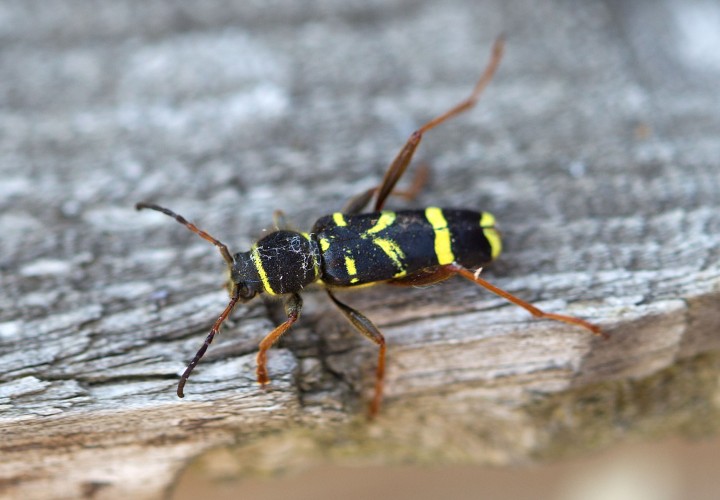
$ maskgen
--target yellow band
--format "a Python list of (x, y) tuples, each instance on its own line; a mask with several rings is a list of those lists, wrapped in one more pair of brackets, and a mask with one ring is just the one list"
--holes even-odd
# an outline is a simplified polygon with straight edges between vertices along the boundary
[(366, 234), (374, 234), (384, 230), (390, 226), (395, 221), (396, 215), (393, 211), (382, 211), (381, 215), (376, 223), (373, 227), (366, 231)]
[(440, 208), (434, 207), (428, 207), (425, 211), (425, 216), (432, 226), (435, 234), (435, 244), (434, 246), (438, 264), (443, 265), (454, 263), (455, 259), (451, 246), (451, 236), (449, 228), (447, 226), (447, 222)]
[(333, 220), (337, 226), (347, 226), (347, 224), (342, 213), (338, 212), (334, 213), (333, 212), (332, 218), (333, 216)]
[(265, 291), (266, 292), (271, 295), (276, 295), (270, 284), (268, 277), (266, 273), (262, 264), (261, 258), (258, 250), (257, 245), (253, 245), (251, 252), (251, 257), (254, 263), (264, 287)]
[(405, 257), (405, 254), (397, 243), (391, 240), (382, 238), (375, 238), (371, 241), (383, 250), (383, 251), (392, 261), (394, 265), (398, 268), (398, 272), (392, 276), (395, 278), (405, 276), (407, 273), (402, 262)]
[(499, 232), (495, 228), (495, 217), (491, 214), (487, 212), (483, 212), (481, 216), (480, 223), (481, 228), (483, 228), (483, 233), (491, 247), (491, 255), (492, 259), (496, 259), (502, 251), (502, 243)]
[(351, 278), (350, 282), (355, 283), (360, 280), (356, 277), (357, 271), (356, 266), (355, 259), (349, 256), (345, 256), (345, 263), (347, 274)]

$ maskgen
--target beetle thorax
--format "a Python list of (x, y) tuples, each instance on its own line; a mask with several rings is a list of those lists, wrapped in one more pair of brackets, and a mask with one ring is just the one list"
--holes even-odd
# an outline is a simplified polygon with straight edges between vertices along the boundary
[(317, 244), (309, 234), (292, 231), (281, 230), (270, 233), (255, 244), (249, 252), (237, 255), (236, 263), (233, 267), (233, 280), (240, 279), (255, 278), (262, 286), (262, 291), (272, 295), (278, 295), (298, 292), (311, 283), (315, 282), (320, 276), (320, 252)]

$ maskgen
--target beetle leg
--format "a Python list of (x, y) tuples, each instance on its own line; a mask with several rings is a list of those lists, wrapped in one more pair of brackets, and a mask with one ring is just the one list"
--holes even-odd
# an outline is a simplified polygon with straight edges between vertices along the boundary
[(444, 267), (440, 267), (421, 271), (416, 273), (399, 278), (395, 278), (386, 282), (388, 285), (421, 287), (428, 286), (438, 283), (447, 279), (453, 275), (454, 273)]
[(277, 209), (273, 211), (273, 227), (275, 231), (284, 230), (293, 230), (292, 226), (288, 222), (286, 215), (283, 210)]
[(285, 300), (285, 308), (287, 316), (287, 320), (278, 326), (263, 338), (259, 345), (259, 350), (256, 357), (257, 368), (256, 369), (257, 380), (259, 384), (264, 385), (270, 381), (267, 369), (267, 352), (288, 329), (298, 320), (302, 307), (302, 299), (299, 294), (293, 293)]
[(601, 330), (599, 326), (595, 325), (577, 317), (545, 312), (529, 303), (490, 283), (466, 268), (458, 264), (454, 263), (444, 266), (448, 271), (461, 276), (481, 286), (495, 294), (526, 310), (535, 317), (559, 321), (582, 327), (603, 338), (609, 338), (609, 335)]
[[(425, 164), (421, 164), (417, 169), (411, 185), (407, 190), (400, 190), (396, 189), (392, 191), (391, 195), (398, 196), (410, 201), (417, 197), (427, 183), (430, 176), (430, 167)], [(355, 196), (348, 201), (341, 212), (345, 214), (357, 214), (362, 212), (367, 206), (375, 194), (377, 194), (381, 186), (375, 186)]]
[(379, 188), (375, 204), (375, 211), (380, 211), (383, 207), (386, 200), (407, 168), (417, 147), (421, 141), (424, 133), (474, 106), (478, 100), (480, 95), (492, 78), (502, 57), (504, 43), (504, 39), (501, 35), (496, 40), (493, 46), (491, 58), (469, 97), (444, 113), (427, 122), (411, 134), (408, 140), (397, 155), (390, 165)]
[(326, 289), (327, 294), (344, 315), (357, 330), (379, 347), (374, 396), (369, 407), (369, 415), (371, 419), (376, 416), (380, 407), (382, 397), (384, 381), (385, 366), (386, 343), (382, 334), (372, 322), (363, 314), (340, 301), (333, 295), (329, 289)]

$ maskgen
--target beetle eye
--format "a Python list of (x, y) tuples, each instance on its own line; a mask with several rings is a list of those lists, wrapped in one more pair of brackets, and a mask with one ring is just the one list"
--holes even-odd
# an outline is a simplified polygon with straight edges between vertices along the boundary
[(236, 284), (240, 298), (244, 300), (249, 300), (255, 296), (255, 291), (249, 287), (246, 282), (242, 282)]

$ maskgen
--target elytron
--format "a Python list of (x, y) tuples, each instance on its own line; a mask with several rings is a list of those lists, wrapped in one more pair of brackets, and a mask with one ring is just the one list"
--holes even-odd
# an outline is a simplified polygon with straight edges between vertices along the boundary
[[(182, 398), (185, 385), (191, 373), (238, 302), (247, 302), (260, 293), (282, 297), (288, 318), (262, 339), (257, 356), (257, 381), (263, 386), (270, 381), (267, 368), (267, 351), (299, 318), (302, 308), (301, 291), (313, 282), (322, 286), (332, 301), (355, 328), (379, 347), (374, 394), (368, 411), (372, 417), (378, 412), (382, 396), (385, 368), (386, 342), (380, 331), (365, 315), (339, 300), (333, 291), (381, 283), (405, 286), (428, 285), (458, 275), (471, 281), (523, 308), (536, 317), (560, 321), (582, 327), (598, 335), (605, 336), (598, 326), (576, 317), (545, 312), (480, 278), (480, 269), (498, 256), (502, 248), (501, 239), (491, 213), (470, 210), (429, 207), (422, 210), (389, 211), (382, 208), (390, 194), (402, 194), (394, 188), (408, 167), (424, 133), (474, 106), (482, 92), (494, 75), (502, 57), (504, 42), (502, 37), (496, 40), (490, 60), (469, 97), (447, 111), (424, 124), (412, 134), (389, 166), (380, 185), (352, 197), (341, 211), (320, 218), (309, 232), (300, 232), (287, 228), (279, 216), (275, 229), (253, 245), (249, 251), (232, 254), (226, 245), (169, 209), (150, 203), (138, 203), (135, 208), (156, 210), (174, 218), (188, 229), (216, 246), (227, 264), (230, 275), (228, 285), (230, 301), (212, 327), (204, 342), (182, 375), (177, 388), (177, 395)], [(374, 198), (374, 210), (363, 212)]]

